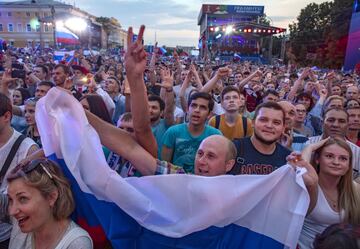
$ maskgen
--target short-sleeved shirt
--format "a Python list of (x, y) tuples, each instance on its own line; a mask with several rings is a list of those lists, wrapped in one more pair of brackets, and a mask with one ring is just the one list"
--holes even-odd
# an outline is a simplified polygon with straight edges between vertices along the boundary
[[(231, 140), (245, 137), (246, 136), (251, 136), (253, 133), (253, 129), (252, 124), (250, 119), (244, 118), (247, 122), (246, 134), (244, 134), (244, 130), (243, 119), (241, 115), (239, 114), (235, 125), (234, 126), (230, 126), (226, 123), (225, 118), (225, 114), (221, 115), (220, 116), (220, 120), (219, 127), (218, 129), (222, 132), (224, 136)], [(209, 125), (216, 128), (216, 115), (209, 120)]]
[(152, 131), (152, 132), (154, 135), (157, 143), (158, 149), (158, 158), (161, 158), (161, 150), (163, 142), (163, 138), (166, 131), (166, 130), (170, 127), (166, 125), (166, 121), (164, 119), (160, 119), (160, 121), (155, 125), (151, 127)]
[(220, 135), (222, 134), (219, 130), (207, 125), (206, 124), (202, 134), (196, 137), (192, 136), (188, 130), (188, 124), (185, 123), (171, 126), (166, 132), (163, 139), (163, 145), (173, 150), (173, 156), (171, 162), (176, 165), (183, 167), (187, 173), (194, 173), (194, 163), (196, 152), (199, 147), (201, 142), (206, 138), (212, 135)]
[(236, 139), (233, 141), (237, 149), (237, 155), (235, 164), (233, 168), (229, 173), (234, 175), (245, 174), (249, 174), (264, 175), (272, 173), (273, 171), (286, 164), (286, 157), (292, 152), (280, 144), (276, 143), (276, 148), (272, 154), (264, 154), (258, 151), (254, 146), (251, 141), (251, 137), (244, 137), (246, 138)]
[(174, 165), (166, 161), (163, 161), (157, 160), (157, 165), (155, 173), (155, 175), (173, 174), (186, 174), (185, 170), (181, 167)]

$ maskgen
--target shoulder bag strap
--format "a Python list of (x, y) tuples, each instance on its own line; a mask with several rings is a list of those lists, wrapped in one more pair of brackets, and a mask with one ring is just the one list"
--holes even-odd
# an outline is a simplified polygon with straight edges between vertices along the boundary
[(0, 172), (0, 181), (1, 183), (8, 169), (9, 168), (12, 161), (22, 142), (26, 137), (25, 135), (20, 135), (15, 142), (12, 147), (6, 159)]

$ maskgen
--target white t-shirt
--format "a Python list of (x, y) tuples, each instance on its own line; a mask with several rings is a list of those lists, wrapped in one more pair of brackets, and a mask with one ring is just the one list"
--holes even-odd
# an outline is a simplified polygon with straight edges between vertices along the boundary
[(336, 224), (342, 222), (341, 214), (335, 211), (330, 207), (322, 190), (320, 186), (318, 186), (318, 195), (317, 202), (315, 207), (312, 211), (305, 219), (299, 240), (299, 245), (300, 249), (311, 249), (313, 248), (312, 244), (317, 234), (321, 234), (326, 228), (332, 224)]
[[(22, 142), (10, 165), (9, 169), (8, 169), (4, 179), (6, 179), (6, 175), (22, 160), (26, 157), (31, 146), (36, 145), (36, 143), (31, 139), (27, 137)], [(0, 148), (0, 162), (5, 162), (6, 159), (13, 145), (17, 139), (17, 138), (22, 134), (17, 131), (13, 129), (13, 133), (8, 142), (1, 147)], [(6, 181), (3, 181), (3, 182), (0, 187), (0, 191), (1, 193), (5, 193), (7, 185)], [(4, 164), (0, 164), (0, 170), (2, 169), (3, 165)]]
[[(58, 243), (54, 249), (92, 249), (93, 245), (92, 241), (88, 233), (77, 225), (77, 224), (71, 221), (65, 233), (62, 238)], [(26, 234), (21, 232), (20, 228), (15, 224), (12, 233), (10, 241), (9, 249), (32, 249), (33, 234), (31, 233)]]
[[(0, 186), (0, 193), (5, 194), (6, 194), (7, 188), (7, 184), (6, 177), (11, 170), (22, 160), (26, 157), (31, 146), (36, 144), (33, 140), (29, 138), (25, 138), (22, 142), (9, 167), (3, 181)], [(0, 148), (0, 172), (6, 159), (12, 147), (16, 140), (16, 139), (22, 134), (17, 131), (13, 129), (13, 133), (8, 142), (1, 147)], [(4, 223), (0, 221), (0, 242), (4, 241), (10, 237), (11, 228), (12, 226), (7, 223)]]

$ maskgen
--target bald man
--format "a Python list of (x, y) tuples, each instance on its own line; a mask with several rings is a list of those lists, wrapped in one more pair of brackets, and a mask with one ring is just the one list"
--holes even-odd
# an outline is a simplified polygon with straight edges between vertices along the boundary
[[(148, 175), (171, 174), (182, 174), (186, 173), (182, 167), (176, 166), (168, 162), (158, 160), (155, 158), (136, 142), (134, 138), (130, 134), (107, 123), (86, 110), (86, 114), (89, 122), (99, 134), (102, 144), (114, 153), (124, 157), (144, 176)], [(195, 156), (194, 169), (195, 174), (205, 176), (212, 176), (223, 175), (230, 171), (235, 163), (237, 152), (235, 145), (228, 139), (220, 135), (212, 135), (203, 140), (200, 145)]]
[(301, 134), (294, 131), (294, 127), (296, 115), (296, 108), (294, 105), (287, 101), (281, 101), (277, 103), (281, 106), (285, 113), (285, 130), (282, 137), (281, 137), (280, 141), (282, 145), (294, 151), (299, 151), (301, 152), (305, 146), (305, 144), (308, 140), (309, 139), (305, 136)]

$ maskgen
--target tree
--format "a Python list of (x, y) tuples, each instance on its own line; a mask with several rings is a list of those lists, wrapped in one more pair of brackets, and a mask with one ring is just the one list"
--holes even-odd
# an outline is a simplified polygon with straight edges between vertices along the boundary
[(346, 49), (347, 38), (351, 16), (353, 0), (335, 0), (330, 2), (325, 2), (320, 4), (312, 3), (303, 8), (295, 23), (289, 25), (290, 35), (290, 42), (291, 52), (294, 57), (296, 62), (303, 66), (308, 65), (316, 65), (320, 67), (337, 68), (341, 68), (343, 63)]

